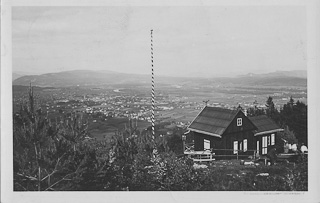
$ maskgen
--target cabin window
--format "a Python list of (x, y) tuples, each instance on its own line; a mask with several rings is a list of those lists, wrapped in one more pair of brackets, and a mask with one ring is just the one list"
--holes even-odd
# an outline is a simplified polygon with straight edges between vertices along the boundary
[(268, 139), (268, 136), (263, 136), (262, 139), (262, 154), (267, 154)]
[(271, 134), (271, 145), (275, 145), (275, 134)]
[(210, 150), (210, 140), (208, 140), (204, 139), (204, 150)]
[(266, 137), (268, 138), (268, 147), (270, 144), (270, 136)]
[(257, 149), (256, 147), (257, 151), (257, 154), (259, 154), (260, 147), (259, 143), (260, 144), (258, 139), (257, 144)]
[(247, 139), (244, 139), (243, 142), (243, 151), (246, 152), (247, 150)]
[(239, 147), (240, 152), (242, 149), (242, 142), (240, 142)]
[(242, 126), (242, 118), (237, 118), (237, 126)]
[(237, 154), (238, 152), (238, 141), (234, 141), (234, 152), (232, 153)]

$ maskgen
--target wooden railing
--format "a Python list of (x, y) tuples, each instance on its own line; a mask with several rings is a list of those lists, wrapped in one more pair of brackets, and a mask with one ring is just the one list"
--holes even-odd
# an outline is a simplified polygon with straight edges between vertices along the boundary
[[(232, 151), (233, 152), (237, 152), (234, 154), (223, 154), (219, 155), (221, 154), (214, 155), (214, 157), (236, 157), (237, 161), (239, 158), (240, 157), (247, 157), (252, 156), (253, 159), (255, 159), (257, 155), (257, 150), (245, 150), (247, 151), (242, 150), (226, 149), (212, 149), (213, 152), (221, 151), (228, 152)], [(247, 152), (250, 154), (239, 154), (239, 152)]]
[(213, 152), (209, 150), (204, 150), (206, 151), (185, 151), (184, 154), (186, 155), (194, 161), (202, 162), (205, 161), (209, 161), (216, 160), (213, 157), (215, 153), (213, 153)]
[(183, 149), (184, 153), (186, 151), (194, 151), (194, 143), (183, 143)]
[[(202, 160), (202, 156), (204, 159), (211, 160), (215, 160), (215, 158), (222, 157), (233, 157), (237, 159), (252, 156), (252, 159), (256, 159), (257, 154), (257, 150), (249, 150), (243, 151), (245, 150), (226, 149), (213, 149), (201, 151), (195, 151), (194, 148), (194, 143), (184, 143), (184, 154), (188, 155), (189, 157), (191, 156), (195, 156), (199, 157), (193, 160)], [(221, 154), (217, 152), (222, 152), (235, 152), (234, 154), (226, 153)], [(247, 153), (245, 154), (241, 154), (241, 152)]]
[[(253, 158), (251, 159), (256, 159), (257, 154), (257, 150), (249, 150), (243, 151), (245, 150), (224, 149), (215, 149), (200, 151), (194, 151), (194, 148), (189, 146), (186, 146), (184, 152), (184, 154), (189, 156), (191, 159), (191, 156), (195, 156), (198, 157), (194, 159), (199, 160), (206, 159), (215, 160), (215, 158), (224, 157), (228, 157), (232, 158), (233, 157), (237, 159), (237, 160), (240, 158), (247, 158), (251, 156)], [(217, 153), (218, 151), (229, 152), (237, 152), (234, 154), (223, 154)], [(246, 152), (246, 154), (238, 154), (241, 152)]]

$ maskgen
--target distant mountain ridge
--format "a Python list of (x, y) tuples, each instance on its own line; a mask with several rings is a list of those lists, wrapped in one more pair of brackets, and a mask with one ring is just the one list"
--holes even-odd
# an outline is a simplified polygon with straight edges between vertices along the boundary
[[(26, 85), (31, 83), (38, 86), (51, 86), (55, 87), (62, 86), (74, 86), (79, 85), (81, 86), (86, 85), (103, 84), (116, 83), (120, 83), (130, 81), (131, 77), (130, 74), (119, 73), (110, 71), (102, 71), (80, 70), (75, 70), (73, 71), (66, 71), (54, 73), (48, 73), (40, 75), (29, 75), (23, 76), (13, 81), (13, 85)], [(134, 78), (141, 77), (141, 76), (135, 74)]]
[(303, 78), (307, 78), (307, 71), (305, 70), (293, 70), (291, 71), (277, 71), (268, 73), (260, 74), (249, 73), (245, 75), (241, 75), (238, 77), (290, 77)]
[(18, 73), (12, 73), (12, 81), (16, 80), (16, 79), (21, 77), (25, 75), (23, 75)]
[[(112, 84), (133, 84), (135, 83), (146, 84), (150, 82), (150, 75), (132, 74), (122, 73), (105, 70), (98, 71), (94, 70), (74, 70), (72, 71), (66, 71), (54, 73), (48, 73), (40, 75), (26, 75), (18, 78), (13, 81), (13, 85), (29, 85), (30, 81), (34, 85), (42, 87), (52, 87), (75, 86), (101, 85)], [(298, 71), (279, 71), (263, 74), (254, 74), (250, 73), (236, 77), (204, 78), (198, 77), (182, 77), (156, 76), (156, 82), (159, 84), (178, 84), (184, 83), (207, 84), (220, 82), (221, 83), (227, 83), (247, 85), (274, 85), (297, 86), (303, 86), (307, 84), (306, 71), (296, 70)]]

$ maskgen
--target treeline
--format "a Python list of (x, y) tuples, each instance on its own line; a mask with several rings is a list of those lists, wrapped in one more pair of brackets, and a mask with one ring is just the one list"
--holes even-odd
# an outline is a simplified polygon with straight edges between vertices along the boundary
[(285, 134), (283, 135), (288, 141), (292, 142), (296, 142), (303, 143), (307, 144), (308, 140), (307, 109), (307, 105), (302, 102), (298, 101), (300, 100), (295, 101), (291, 96), (289, 101), (285, 104), (278, 110), (275, 105), (271, 96), (269, 96), (266, 102), (266, 109), (257, 108), (257, 107), (247, 109), (248, 116), (266, 115), (274, 120), (278, 124), (285, 129)]

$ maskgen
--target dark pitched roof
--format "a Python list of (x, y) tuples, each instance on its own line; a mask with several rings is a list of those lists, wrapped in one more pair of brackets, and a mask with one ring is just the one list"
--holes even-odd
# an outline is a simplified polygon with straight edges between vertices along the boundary
[(221, 137), (221, 136), (237, 114), (239, 110), (232, 110), (215, 107), (210, 107), (206, 106), (192, 122), (189, 126), (188, 129), (198, 132), (214, 136)]
[(257, 128), (256, 132), (255, 130), (255, 135), (257, 135), (261, 134), (274, 132), (283, 131), (273, 120), (265, 115), (259, 115), (261, 116), (248, 117), (251, 121)]

